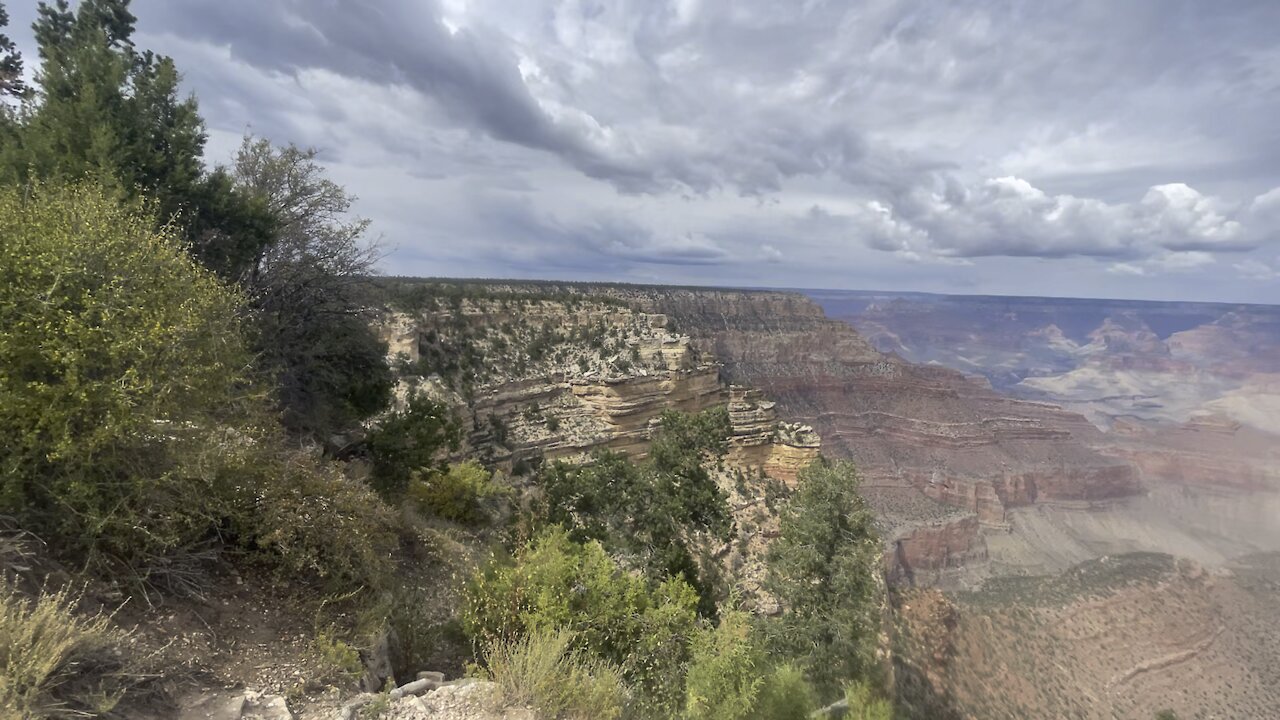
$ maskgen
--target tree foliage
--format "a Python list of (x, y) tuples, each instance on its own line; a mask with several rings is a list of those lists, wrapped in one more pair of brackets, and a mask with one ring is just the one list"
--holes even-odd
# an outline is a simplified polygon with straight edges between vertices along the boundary
[[(12, 40), (4, 33), (0, 31), (0, 98), (5, 96), (20, 97), (27, 91), (22, 79), (23, 63), (21, 56)], [(9, 19), (4, 5), (0, 2), (0, 30), (8, 26)]]
[(237, 540), (294, 577), (343, 590), (380, 585), (388, 577), (395, 538), (391, 513), (364, 484), (347, 479), (339, 465), (287, 448), (265, 411), (265, 398), (252, 386), (251, 353), (242, 331), (244, 297), (191, 258), (171, 231), (155, 231), (155, 220), (134, 203), (122, 203), (96, 185), (0, 187), (0, 405), (0, 511), (47, 541), (58, 556), (130, 572), (149, 585), (180, 591), (195, 582), (188, 562), (194, 548)]
[(693, 549), (699, 538), (727, 539), (733, 527), (726, 499), (705, 466), (723, 456), (730, 431), (726, 409), (717, 408), (693, 415), (670, 411), (662, 413), (660, 428), (655, 432), (649, 460), (639, 463), (621, 454), (607, 451), (596, 453), (589, 463), (577, 466), (556, 462), (541, 477), (549, 521), (567, 526), (575, 539), (600, 541), (609, 549), (630, 559), (654, 580), (676, 574), (701, 591), (703, 614), (714, 614), (714, 602), (705, 573), (700, 572)]
[(225, 277), (236, 278), (272, 235), (271, 219), (264, 207), (237, 189), (224, 171), (206, 172), (201, 158), (206, 138), (194, 97), (179, 99), (179, 75), (171, 59), (135, 49), (132, 39), (135, 21), (127, 0), (83, 0), (73, 11), (66, 0), (41, 4), (34, 28), (41, 62), (34, 91), (26, 96), (0, 147), (0, 181), (23, 184), (38, 179), (49, 181), (77, 181), (90, 177), (122, 198), (146, 197), (155, 204), (154, 215), (160, 223), (173, 223), (196, 257)]
[(697, 624), (695, 592), (682, 580), (674, 577), (657, 584), (622, 570), (598, 542), (575, 543), (562, 528), (551, 528), (518, 550), (511, 562), (498, 557), (481, 569), (469, 584), (461, 618), (468, 635), (485, 644), (515, 640), (536, 631), (572, 631), (575, 646), (618, 666), (652, 708), (665, 708), (668, 717), (675, 712), (683, 693), (683, 666), (687, 659), (688, 643)]
[(729, 610), (721, 613), (718, 626), (703, 629), (695, 636), (691, 645), (691, 660), (686, 679), (686, 697), (685, 716), (690, 720), (745, 720), (752, 716), (763, 680), (762, 674), (764, 659), (759, 649), (752, 641), (750, 620), (746, 613), (738, 610)]
[[(312, 150), (273, 147), (265, 140), (246, 138), (233, 168), (206, 170), (202, 157), (207, 138), (195, 98), (179, 96), (179, 74), (172, 60), (133, 46), (135, 19), (126, 0), (84, 0), (73, 9), (66, 0), (41, 3), (34, 28), (41, 61), (34, 92), (25, 95), (20, 109), (0, 119), (0, 182), (73, 181), (91, 178), (124, 200), (146, 197), (158, 222), (172, 225), (198, 260), (225, 278), (241, 282), (248, 294), (257, 329), (255, 346), (260, 368), (271, 375), (284, 423), (295, 434), (323, 441), (387, 407), (393, 380), (385, 361), (385, 347), (371, 328), (354, 288), (372, 271), (375, 249), (361, 240), (368, 221), (346, 217), (354, 198), (326, 177)], [(9, 56), (0, 41), (0, 64)]]
[(508, 488), (498, 487), (493, 481), (493, 473), (473, 459), (464, 462), (451, 464), (446, 471), (436, 470), (416, 473), (408, 488), (408, 497), (422, 510), (456, 522), (474, 524), (481, 522), (485, 518), (485, 501), (510, 493)]
[(383, 497), (398, 501), (416, 474), (447, 470), (444, 453), (457, 448), (461, 439), (461, 429), (447, 406), (418, 394), (411, 398), (406, 408), (388, 415), (368, 435), (365, 444), (372, 466), (371, 483)]
[(802, 673), (791, 664), (774, 665), (754, 632), (751, 617), (743, 611), (731, 609), (722, 612), (718, 626), (701, 629), (692, 642), (691, 657), (687, 673), (684, 717), (690, 720), (804, 720), (813, 708), (813, 693)]
[(362, 239), (369, 222), (348, 217), (354, 198), (326, 176), (313, 151), (290, 146), (276, 149), (268, 140), (246, 137), (237, 155), (233, 171), (237, 189), (265, 207), (274, 227), (269, 241), (260, 245), (244, 269), (243, 280), (259, 331), (256, 349), (264, 369), (272, 375), (284, 425), (293, 432), (322, 441), (387, 407), (394, 377), (385, 361), (386, 346), (376, 335), (358, 296), (376, 261), (376, 249)]
[(871, 512), (858, 494), (858, 478), (854, 467), (848, 462), (819, 460), (800, 472), (797, 489), (780, 515), (780, 535), (769, 549), (766, 588), (783, 602), (784, 614), (765, 623), (772, 651), (800, 662), (824, 699), (839, 694), (842, 684), (872, 675), (874, 649), (879, 630), (880, 590), (878, 563), (881, 557), (880, 545), (873, 528)]
[(0, 186), (0, 358), (0, 487), (0, 512), (19, 517), (24, 526), (83, 551), (101, 550), (125, 556), (191, 540), (190, 517), (203, 504), (192, 501), (210, 492), (199, 479), (184, 475), (183, 460), (207, 430), (235, 421), (246, 412), (250, 355), (240, 327), (242, 297), (188, 257), (171, 231), (156, 232), (154, 219), (134, 205), (123, 205), (91, 185), (64, 187), (37, 185), (28, 190)]

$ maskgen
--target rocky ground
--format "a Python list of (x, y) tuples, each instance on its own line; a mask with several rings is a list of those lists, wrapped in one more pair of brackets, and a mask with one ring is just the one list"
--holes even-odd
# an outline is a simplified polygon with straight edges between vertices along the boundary
[(1280, 611), (1280, 566), (1275, 555), (1251, 556), (1217, 572), (1160, 554), (1107, 556), (1076, 567), (1058, 578), (1009, 579), (990, 583), (980, 592), (959, 594), (954, 603), (927, 595), (904, 595), (900, 607), (904, 646), (901, 673), (924, 679), (918, 700), (960, 717), (1001, 718), (1055, 717), (1151, 719), (1159, 710), (1170, 709), (1182, 718), (1267, 718), (1280, 706), (1280, 629), (1274, 621)]

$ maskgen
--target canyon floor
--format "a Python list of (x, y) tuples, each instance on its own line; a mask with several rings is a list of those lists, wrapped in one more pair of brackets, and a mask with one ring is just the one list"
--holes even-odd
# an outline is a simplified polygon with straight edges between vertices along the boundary
[[(1280, 658), (1280, 554), (1280, 419), (1276, 374), (1280, 369), (1280, 307), (1180, 303), (947, 296), (901, 293), (809, 292), (829, 316), (846, 321), (879, 352), (918, 366), (948, 369), (1017, 403), (1047, 404), (1084, 420), (1065, 429), (1097, 455), (1128, 463), (1137, 482), (1105, 497), (1052, 498), (1006, 506), (1000, 518), (978, 515), (984, 558), (942, 584), (958, 591), (910, 590), (900, 596), (902, 683), (916, 687), (921, 706), (937, 716), (997, 718), (1047, 717), (1148, 718), (1166, 708), (1185, 718), (1273, 718), (1280, 707), (1275, 669)], [(1060, 414), (1049, 423), (1064, 428)]]

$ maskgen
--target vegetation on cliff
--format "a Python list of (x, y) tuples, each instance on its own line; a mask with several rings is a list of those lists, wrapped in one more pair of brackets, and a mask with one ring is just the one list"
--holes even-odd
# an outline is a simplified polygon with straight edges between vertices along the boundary
[[(197, 603), (225, 580), (273, 586), (281, 614), (300, 614), (315, 629), (309, 645), (333, 682), (351, 682), (368, 668), (369, 684), (412, 678), (430, 657), (476, 661), (511, 701), (533, 703), (545, 717), (724, 718), (798, 717), (870, 676), (879, 601), (875, 542), (848, 465), (822, 463), (802, 473), (770, 561), (771, 591), (783, 602), (780, 616), (756, 617), (744, 612), (716, 554), (732, 538), (733, 514), (717, 478), (731, 428), (723, 406), (698, 414), (664, 413), (645, 445), (647, 459), (602, 451), (578, 464), (551, 463), (520, 481), (488, 456), (465, 457), (464, 421), (447, 405), (412, 392), (391, 408), (394, 373), (366, 316), (373, 248), (362, 240), (366, 222), (349, 216), (353, 198), (325, 176), (312, 151), (247, 138), (232, 168), (205, 168), (203, 128), (194, 98), (179, 99), (173, 62), (136, 48), (127, 0), (85, 0), (74, 10), (63, 0), (42, 4), (36, 28), (41, 64), (34, 89), (19, 88), (11, 46), (0, 36), (0, 89), (22, 100), (0, 111), (0, 448), (0, 512), (15, 523), (0, 529), (0, 715), (139, 716), (141, 695), (129, 693), (133, 653), (174, 668), (173, 643), (127, 642), (109, 615), (79, 612), (76, 588), (84, 588), (84, 607)], [(597, 349), (619, 376), (631, 371), (624, 335), (543, 326), (518, 360), (526, 368), (564, 346)], [(458, 346), (443, 346), (418, 369), (477, 382)], [(33, 549), (8, 551), (18, 537), (39, 537)], [(430, 603), (444, 617), (424, 623), (420, 613)], [(514, 307), (527, 299), (497, 292)]]
[(602, 451), (585, 464), (556, 463), (540, 476), (547, 519), (568, 528), (576, 541), (598, 541), (656, 581), (668, 576), (680, 576), (701, 595), (700, 610), (706, 615), (714, 615), (718, 580), (714, 562), (698, 562), (697, 548), (711, 541), (726, 542), (730, 536), (731, 518), (724, 494), (717, 486), (706, 466), (723, 458), (730, 429), (727, 412), (721, 407), (692, 416), (671, 411), (662, 414), (661, 425), (654, 434), (649, 458), (639, 463), (618, 453)]

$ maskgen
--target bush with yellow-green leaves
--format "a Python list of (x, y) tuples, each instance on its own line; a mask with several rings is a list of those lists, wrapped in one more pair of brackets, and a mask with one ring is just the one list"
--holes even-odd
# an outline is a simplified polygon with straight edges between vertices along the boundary
[(452, 464), (445, 471), (434, 468), (414, 473), (407, 490), (408, 498), (425, 512), (460, 523), (477, 524), (485, 518), (485, 504), (491, 500), (509, 494), (508, 489), (499, 486), (493, 482), (493, 473), (474, 460)]
[(513, 559), (496, 558), (479, 572), (468, 586), (462, 613), (463, 629), (482, 646), (514, 642), (536, 632), (567, 631), (573, 634), (572, 647), (615, 666), (635, 691), (632, 712), (640, 716), (669, 717), (677, 712), (683, 697), (683, 668), (688, 658), (688, 644), (698, 625), (696, 592), (682, 579), (672, 578), (655, 585), (640, 575), (623, 570), (598, 542), (575, 543), (564, 529), (554, 526), (518, 550)]
[(0, 187), (0, 389), (0, 510), (66, 553), (118, 559), (130, 564), (197, 540), (207, 531), (208, 503), (224, 494), (202, 470), (187, 463), (207, 432), (242, 418), (253, 400), (246, 373), (251, 360), (241, 327), (242, 297), (189, 257), (174, 234), (157, 227), (141, 205), (123, 203), (93, 185), (54, 186)]
[(0, 187), (0, 386), (0, 510), (43, 539), (60, 559), (123, 570), (145, 581), (156, 567), (174, 574), (192, 550), (234, 540), (255, 549), (299, 577), (331, 582), (345, 590), (376, 584), (389, 574), (394, 517), (369, 488), (345, 477), (339, 465), (288, 448), (264, 395), (253, 385), (252, 357), (245, 339), (243, 296), (191, 258), (175, 233), (158, 227), (144, 204), (124, 201), (93, 184)]

